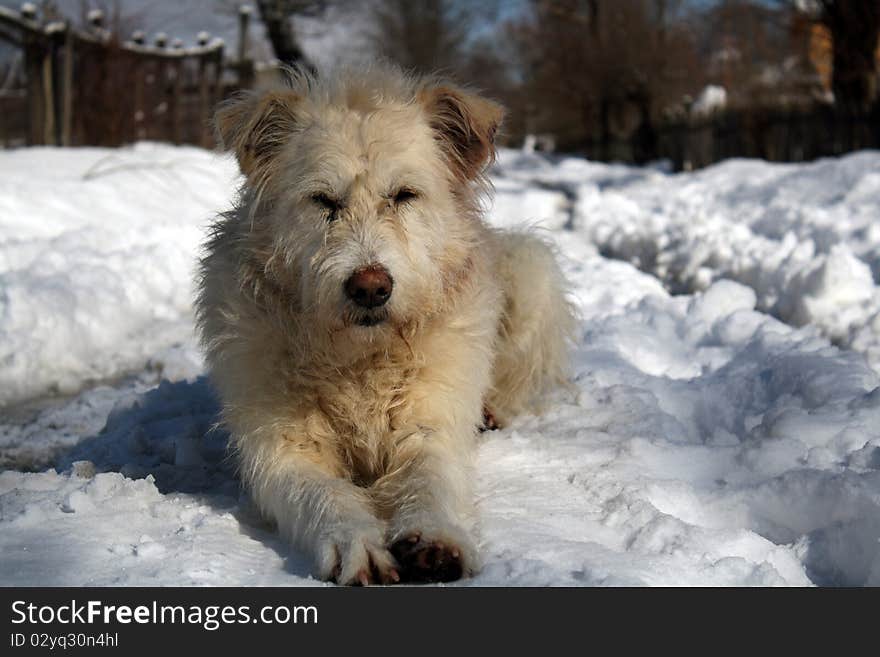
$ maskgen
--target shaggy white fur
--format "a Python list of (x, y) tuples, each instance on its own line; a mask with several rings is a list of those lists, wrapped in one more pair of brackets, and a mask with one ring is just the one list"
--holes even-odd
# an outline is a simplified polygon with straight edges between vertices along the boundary
[[(561, 275), (549, 248), (532, 234), (493, 232), (481, 219), (480, 198), (488, 187), (482, 172), (494, 155), (493, 138), (503, 112), (497, 104), (438, 79), (410, 77), (391, 67), (381, 67), (316, 75), (294, 72), (288, 88), (243, 95), (219, 108), (215, 122), (224, 147), (235, 152), (246, 179), (239, 205), (219, 219), (202, 264), (199, 322), (213, 380), (219, 389), (243, 480), (260, 508), (292, 542), (314, 554), (319, 576), (343, 583), (452, 580), (479, 567), (472, 493), (471, 453), (486, 408), (502, 422), (519, 412), (538, 409), (545, 390), (565, 379), (568, 343), (575, 324)], [(347, 289), (365, 279), (354, 274), (370, 269), (383, 284), (384, 303), (360, 304)]]

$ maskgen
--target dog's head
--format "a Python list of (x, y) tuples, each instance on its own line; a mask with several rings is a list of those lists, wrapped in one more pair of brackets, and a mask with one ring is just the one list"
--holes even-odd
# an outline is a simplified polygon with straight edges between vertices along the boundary
[(393, 69), (383, 68), (326, 76), (294, 75), (290, 88), (243, 95), (222, 105), (214, 119), (221, 144), (236, 155), (246, 179), (247, 215), (242, 222), (262, 270), (291, 295), (301, 314), (331, 331), (345, 330), (371, 338), (442, 312), (472, 267), (478, 238), (478, 193), (485, 185), (483, 172), (494, 155), (493, 137), (502, 117), (502, 109), (492, 101), (435, 79), (413, 79)]

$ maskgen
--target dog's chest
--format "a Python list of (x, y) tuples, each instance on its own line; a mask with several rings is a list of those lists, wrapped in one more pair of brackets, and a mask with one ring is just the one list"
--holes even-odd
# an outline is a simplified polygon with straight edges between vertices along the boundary
[(406, 424), (410, 404), (408, 393), (415, 373), (411, 366), (386, 362), (377, 362), (369, 365), (344, 371), (331, 384), (322, 387), (320, 398), (321, 407), (336, 431), (340, 449), (347, 460), (366, 477), (379, 475), (388, 443), (395, 431)]

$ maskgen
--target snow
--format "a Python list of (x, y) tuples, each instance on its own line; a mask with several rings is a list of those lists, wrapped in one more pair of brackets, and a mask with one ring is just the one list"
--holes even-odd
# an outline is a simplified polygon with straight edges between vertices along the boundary
[(751, 160), (730, 160), (692, 174), (668, 175), (656, 170), (595, 164), (573, 159), (529, 168), (521, 163), (534, 161), (526, 156), (511, 157), (510, 175), (523, 185), (540, 185), (566, 193), (573, 199), (570, 220), (573, 231), (585, 235), (605, 256), (622, 259), (659, 278), (673, 293), (694, 293), (721, 279), (735, 280), (755, 290), (758, 308), (796, 326), (814, 325), (835, 344), (864, 354), (875, 368), (880, 367), (880, 296), (876, 282), (880, 275), (880, 225), (875, 221), (880, 211), (880, 153), (863, 151), (837, 159), (827, 159), (804, 165), (783, 165)]
[(724, 87), (717, 85), (707, 85), (699, 94), (690, 109), (692, 115), (701, 116), (709, 115), (725, 108), (727, 104), (727, 92)]
[[(497, 194), (489, 216), (497, 226), (532, 225), (555, 241), (581, 316), (581, 338), (572, 359), (574, 379), (541, 417), (523, 416), (503, 430), (480, 435), (477, 466), (483, 570), (457, 585), (880, 585), (880, 383), (877, 366), (880, 233), (871, 223), (880, 203), (880, 154), (867, 152), (805, 165), (772, 165), (758, 161), (731, 161), (690, 175), (505, 151), (492, 174)], [(200, 241), (212, 212), (227, 205), (236, 185), (230, 161), (196, 149), (144, 144), (118, 151), (48, 149), (0, 152), (0, 300), (0, 482), (0, 585), (316, 585), (308, 559), (281, 543), (240, 490), (225, 451), (226, 434), (215, 426), (217, 402), (192, 341), (191, 277)]]
[(202, 363), (191, 332), (194, 258), (211, 214), (235, 189), (237, 173), (232, 161), (195, 148), (142, 144), (132, 149), (113, 151), (98, 149), (64, 150), (37, 148), (4, 152), (0, 158), (0, 404), (15, 402), (51, 392), (72, 393), (90, 381), (107, 379), (144, 367), (148, 360), (154, 369), (173, 368), (168, 374), (176, 378), (199, 371)]

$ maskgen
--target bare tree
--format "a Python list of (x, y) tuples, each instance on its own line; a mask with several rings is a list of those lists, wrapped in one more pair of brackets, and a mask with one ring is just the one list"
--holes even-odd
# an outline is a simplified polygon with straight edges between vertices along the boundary
[(570, 147), (588, 143), (596, 144), (595, 155), (603, 159), (613, 158), (612, 143), (616, 138), (635, 139), (633, 156), (638, 162), (652, 157), (656, 146), (655, 119), (664, 107), (699, 87), (702, 76), (693, 41), (680, 16), (679, 3), (668, 0), (629, 0), (623, 3), (604, 0), (532, 0), (529, 14), (512, 26), (513, 35), (519, 43), (524, 75), (532, 97), (540, 100), (533, 105), (532, 123), (535, 127), (556, 133), (563, 145)]
[(519, 137), (521, 132), (520, 120), (522, 115), (517, 109), (520, 97), (518, 86), (511, 71), (511, 62), (516, 58), (498, 21), (499, 4), (493, 0), (476, 3), (466, 0), (374, 0), (367, 35), (371, 50), (377, 55), (398, 63), (402, 68), (422, 73), (440, 73), (479, 90), (483, 93), (500, 101), (512, 110), (506, 119), (502, 138), (512, 135)]
[(706, 60), (709, 82), (725, 87), (729, 105), (742, 108), (812, 103), (821, 91), (818, 77), (809, 61), (810, 29), (790, 9), (789, 5), (774, 5), (752, 0), (722, 0), (699, 14), (700, 27), (697, 31), (701, 56)]
[(296, 37), (293, 22), (297, 16), (317, 16), (324, 12), (330, 4), (330, 0), (257, 0), (257, 5), (276, 58), (284, 64), (289, 65), (308, 64), (304, 53)]
[(369, 35), (376, 53), (398, 63), (404, 68), (426, 73), (442, 70), (451, 71), (457, 69), (464, 58), (464, 45), (468, 40), (474, 5), (454, 0), (379, 0), (374, 4), (373, 25)]

